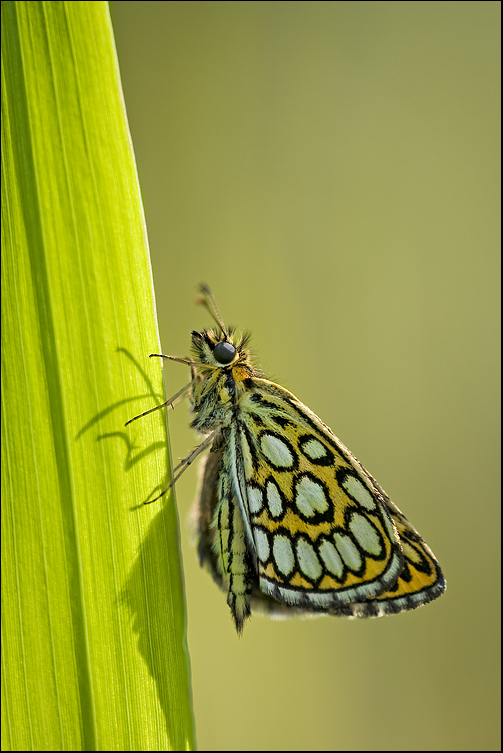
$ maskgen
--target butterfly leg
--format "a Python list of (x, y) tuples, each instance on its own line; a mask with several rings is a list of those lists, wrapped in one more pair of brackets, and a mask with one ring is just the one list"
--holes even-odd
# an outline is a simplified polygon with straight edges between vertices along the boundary
[(169, 399), (163, 403), (152, 408), (138, 415), (127, 421), (124, 425), (126, 426), (136, 420), (147, 415), (164, 407), (169, 408), (171, 405), (172, 407), (184, 397), (186, 392), (192, 387), (192, 381), (191, 381)]
[(158, 500), (168, 492), (197, 456), (211, 445), (215, 439), (215, 437), (218, 433), (218, 429), (209, 435), (201, 444), (196, 447), (190, 455), (185, 458), (175, 467), (173, 472), (179, 471), (167, 487), (158, 495), (153, 499), (146, 502), (143, 504), (150, 504)]

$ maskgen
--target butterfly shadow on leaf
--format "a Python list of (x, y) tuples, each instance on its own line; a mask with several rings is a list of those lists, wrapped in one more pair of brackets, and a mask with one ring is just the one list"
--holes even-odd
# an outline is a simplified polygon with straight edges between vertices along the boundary
[[(117, 352), (126, 356), (140, 374), (148, 390), (143, 394), (121, 399), (94, 415), (79, 431), (75, 437), (75, 441), (79, 440), (85, 434), (90, 431), (98, 424), (106, 419), (108, 415), (119, 409), (125, 404), (134, 403), (143, 399), (160, 403), (163, 397), (154, 390), (151, 379), (134, 356), (126, 348), (118, 347)], [(166, 448), (166, 440), (153, 442), (144, 448), (139, 448), (131, 441), (130, 434), (123, 429), (99, 434), (94, 438), (98, 442), (109, 440), (118, 439), (125, 444), (124, 471), (129, 472), (133, 467), (151, 454)], [(151, 490), (146, 499), (141, 500), (129, 510), (139, 509), (146, 503), (152, 500), (161, 490), (166, 488), (168, 475), (167, 471), (164, 481)]]

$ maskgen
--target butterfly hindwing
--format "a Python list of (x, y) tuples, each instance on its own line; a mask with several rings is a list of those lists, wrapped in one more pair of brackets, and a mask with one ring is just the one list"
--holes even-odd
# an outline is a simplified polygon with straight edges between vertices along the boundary
[(288, 392), (266, 380), (256, 379), (249, 395), (241, 401), (238, 421), (232, 429), (230, 441), (235, 444), (235, 477), (251, 540), (256, 552), (261, 591), (275, 600), (304, 610), (329, 611), (347, 603), (376, 597), (396, 583), (404, 563), (399, 538), (387, 508), (372, 481), (353, 456), (319, 419)]

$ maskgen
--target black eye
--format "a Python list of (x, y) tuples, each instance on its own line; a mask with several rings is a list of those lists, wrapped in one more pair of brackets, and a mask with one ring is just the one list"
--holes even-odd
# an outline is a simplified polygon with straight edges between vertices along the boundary
[(213, 354), (217, 362), (222, 365), (226, 365), (232, 362), (235, 356), (236, 352), (236, 348), (231, 344), (227, 342), (220, 342), (214, 347)]

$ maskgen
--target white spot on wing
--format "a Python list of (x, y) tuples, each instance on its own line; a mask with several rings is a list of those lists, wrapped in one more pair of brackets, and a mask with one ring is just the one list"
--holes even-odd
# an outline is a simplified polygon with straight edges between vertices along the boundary
[(287, 444), (277, 437), (270, 434), (264, 434), (261, 438), (261, 445), (262, 451), (268, 460), (278, 467), (283, 468), (290, 468), (293, 464), (293, 456)]
[(272, 517), (278, 517), (282, 515), (283, 511), (283, 505), (281, 497), (279, 492), (276, 486), (273, 482), (269, 481), (267, 484), (266, 490), (267, 504), (271, 513)]
[(319, 547), (319, 553), (327, 569), (336, 576), (340, 578), (343, 572), (343, 563), (339, 554), (332, 543), (326, 540), (324, 540)]
[(285, 575), (290, 574), (293, 569), (295, 562), (290, 540), (286, 537), (282, 535), (275, 535), (273, 543), (273, 554), (276, 565), (279, 571)]
[(253, 473), (253, 467), (251, 454), (248, 442), (244, 432), (240, 432), (241, 444), (243, 461), (244, 467), (244, 471), (246, 480), (251, 480)]
[(376, 530), (370, 521), (366, 518), (358, 513), (353, 513), (349, 525), (350, 530), (362, 548), (371, 554), (378, 555), (382, 552), (381, 542)]
[(357, 571), (362, 567), (362, 561), (360, 555), (354, 543), (350, 538), (343, 534), (335, 533), (333, 536), (337, 549), (346, 565), (350, 570)]
[(327, 451), (323, 444), (316, 439), (312, 438), (302, 444), (302, 452), (310, 458), (316, 460), (324, 457), (327, 455)]
[(247, 493), (249, 509), (251, 513), (258, 513), (262, 509), (263, 503), (263, 496), (262, 491), (254, 487), (248, 486), (247, 489)]
[(360, 480), (351, 475), (347, 475), (344, 479), (342, 483), (343, 488), (347, 491), (350, 496), (366, 509), (371, 510), (375, 510), (375, 501), (370, 493)]
[(313, 547), (309, 542), (302, 538), (300, 538), (297, 543), (296, 547), (299, 566), (303, 573), (309, 578), (316, 581), (320, 576), (322, 572), (322, 568), (319, 560)]
[(265, 562), (269, 558), (270, 550), (268, 539), (266, 533), (261, 529), (254, 529), (254, 537), (258, 556), (261, 561)]
[(317, 512), (324, 513), (328, 508), (328, 502), (326, 498), (323, 486), (319, 483), (305, 476), (303, 476), (296, 487), (295, 503), (300, 512), (307, 517), (312, 517)]

